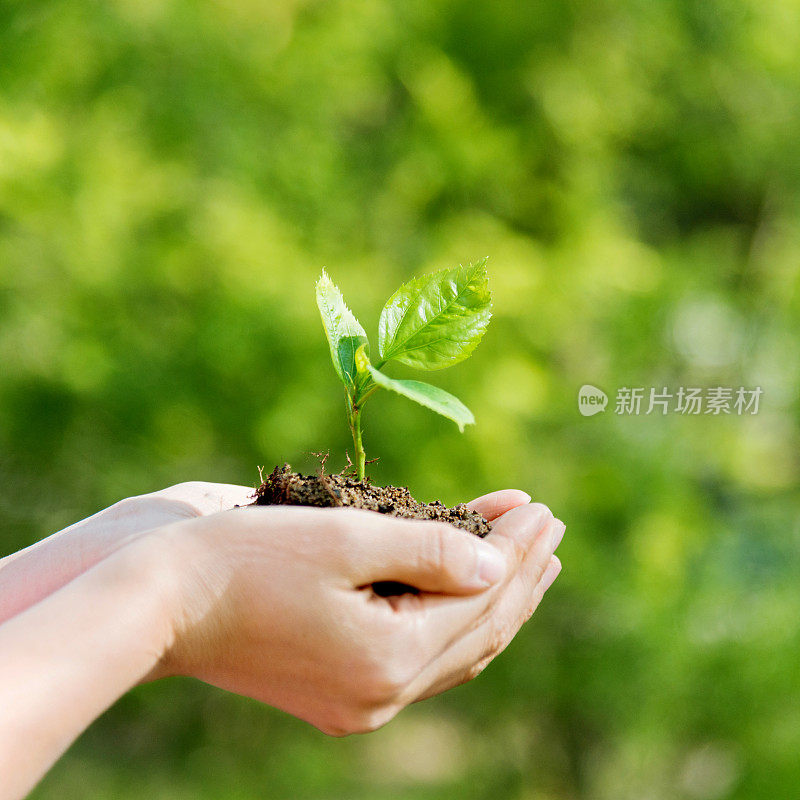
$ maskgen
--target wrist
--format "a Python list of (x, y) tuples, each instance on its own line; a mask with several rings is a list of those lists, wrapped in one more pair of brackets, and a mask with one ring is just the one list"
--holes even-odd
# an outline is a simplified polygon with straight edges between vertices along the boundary
[(165, 627), (158, 661), (143, 681), (150, 681), (176, 675), (196, 675), (202, 662), (210, 658), (213, 647), (213, 633), (222, 614), (221, 608), (231, 575), (214, 544), (218, 523), (214, 517), (197, 518), (167, 525), (149, 532), (142, 537), (140, 546), (148, 552), (144, 559), (153, 564), (151, 591), (158, 592)]
[(124, 558), (130, 572), (153, 606), (151, 613), (152, 624), (147, 645), (153, 656), (151, 669), (139, 682), (144, 683), (174, 674), (169, 667), (170, 658), (180, 627), (183, 606), (182, 591), (183, 578), (181, 561), (171, 538), (168, 534), (166, 529), (156, 529), (144, 534), (123, 548), (119, 555)]

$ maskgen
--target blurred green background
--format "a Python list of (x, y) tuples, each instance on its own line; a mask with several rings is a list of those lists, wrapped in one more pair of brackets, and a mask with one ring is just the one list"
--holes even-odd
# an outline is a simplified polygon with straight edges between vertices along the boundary
[[(121, 498), (189, 479), (254, 484), (257, 464), (314, 467), (309, 451), (330, 449), (337, 469), (349, 440), (342, 402), (313, 298), (313, 283), (324, 264), (373, 338), (382, 301), (409, 276), (489, 255), (496, 316), (474, 358), (435, 378), (474, 409), (478, 424), (461, 436), (454, 425), (396, 396), (376, 396), (365, 413), (365, 439), (375, 481), (407, 484), (420, 498), (455, 502), (505, 485), (526, 488), (567, 522), (562, 575), (531, 622), (478, 681), (409, 709), (377, 734), (336, 741), (278, 712), (193, 682), (174, 680), (138, 689), (120, 701), (78, 741), (32, 796), (36, 798), (207, 798), (635, 800), (791, 797), (800, 785), (800, 498), (798, 494), (800, 336), (800, 3), (795, 0), (493, 0), (328, 0), (206, 0), (10, 1), (0, 9), (0, 548), (8, 553)], [(761, 408), (755, 416), (616, 415), (613, 406), (618, 387), (762, 386)], [(589, 419), (577, 413), (577, 390), (585, 382), (606, 389), (610, 408)]]

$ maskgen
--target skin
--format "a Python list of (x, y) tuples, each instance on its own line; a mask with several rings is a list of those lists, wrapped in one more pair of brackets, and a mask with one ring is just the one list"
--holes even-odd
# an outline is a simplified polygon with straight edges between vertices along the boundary
[[(382, 726), (404, 707), (475, 677), (507, 644), (533, 611), (561, 569), (554, 554), (565, 528), (548, 509), (517, 490), (503, 490), (476, 499), (469, 505), (494, 521), (493, 531), (482, 541), (443, 523), (406, 521), (359, 510), (232, 506), (247, 502), (252, 489), (221, 484), (191, 483), (128, 499), (0, 561), (0, 771), (0, 800), (22, 798), (79, 734), (114, 701), (136, 684), (172, 675), (188, 675), (280, 708), (335, 736), (366, 732)], [(419, 588), (420, 594), (381, 598), (370, 589), (372, 582), (396, 580)]]

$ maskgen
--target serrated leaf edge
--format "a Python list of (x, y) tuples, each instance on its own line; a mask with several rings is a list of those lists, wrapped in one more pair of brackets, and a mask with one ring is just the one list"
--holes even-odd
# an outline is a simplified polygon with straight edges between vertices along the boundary
[[(340, 341), (346, 335), (351, 336), (355, 335), (364, 337), (368, 341), (366, 332), (345, 301), (342, 293), (323, 267), (321, 274), (315, 284), (315, 296), (328, 343), (332, 361), (335, 371), (346, 388), (349, 388), (349, 382), (342, 371), (337, 352), (338, 340), (335, 345), (329, 328), (328, 321), (333, 319), (332, 310), (324, 295), (323, 290), (332, 289), (338, 297), (345, 312), (353, 323), (356, 332), (343, 334), (338, 325), (336, 332)], [(323, 304), (326, 308), (323, 313)]]

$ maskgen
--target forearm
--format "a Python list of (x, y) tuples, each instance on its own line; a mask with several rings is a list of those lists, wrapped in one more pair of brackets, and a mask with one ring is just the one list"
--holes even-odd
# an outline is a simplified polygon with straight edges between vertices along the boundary
[(201, 482), (186, 482), (159, 491), (127, 498), (25, 549), (0, 560), (0, 624), (51, 594), (144, 532), (181, 520), (191, 519), (249, 503), (253, 489), (236, 485)]
[(134, 501), (138, 498), (132, 498), (121, 502), (0, 560), (0, 625), (62, 587), (125, 544), (129, 537), (120, 534), (120, 527), (126, 523), (126, 517), (135, 511)]
[(170, 642), (173, 594), (169, 564), (156, 549), (157, 538), (145, 536), (126, 546), (40, 602), (0, 626), (0, 800), (15, 800), (25, 795), (66, 748), (98, 716), (119, 697), (153, 671)]

